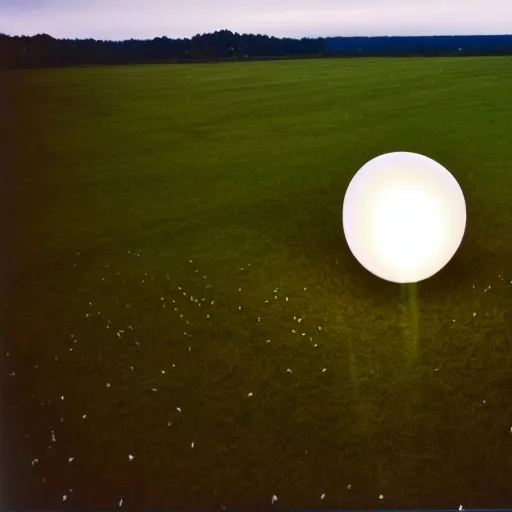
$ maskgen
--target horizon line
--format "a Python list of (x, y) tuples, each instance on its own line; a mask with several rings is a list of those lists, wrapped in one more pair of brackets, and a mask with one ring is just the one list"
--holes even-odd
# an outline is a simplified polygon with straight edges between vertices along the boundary
[(30, 35), (24, 34), (10, 34), (6, 32), (0, 31), (0, 35), (11, 37), (27, 38), (39, 36), (47, 36), (57, 40), (77, 40), (82, 41), (91, 40), (107, 42), (121, 42), (133, 40), (138, 41), (148, 41), (160, 38), (161, 39), (166, 38), (172, 40), (189, 40), (194, 37), (214, 34), (220, 32), (230, 32), (234, 35), (237, 34), (241, 36), (245, 35), (266, 37), (280, 39), (302, 40), (303, 39), (330, 39), (341, 38), (345, 39), (362, 38), (414, 38), (419, 37), (424, 38), (447, 37), (511, 37), (512, 33), (495, 33), (477, 34), (473, 33), (451, 34), (426, 34), (404, 35), (390, 34), (376, 35), (354, 35), (348, 36), (340, 35), (318, 36), (297, 36), (293, 37), (289, 36), (279, 36), (262, 33), (246, 32), (237, 32), (230, 29), (218, 29), (212, 32), (207, 32), (197, 33), (192, 36), (184, 37), (173, 37), (165, 35), (158, 35), (148, 38), (139, 37), (106, 39), (93, 37), (60, 37), (54, 36), (45, 32), (41, 32)]

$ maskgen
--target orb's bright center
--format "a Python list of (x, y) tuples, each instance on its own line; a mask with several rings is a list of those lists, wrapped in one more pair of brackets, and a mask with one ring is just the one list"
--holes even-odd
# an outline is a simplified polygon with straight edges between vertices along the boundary
[(441, 242), (443, 232), (441, 218), (441, 213), (435, 198), (422, 190), (411, 186), (395, 186), (383, 191), (376, 203), (375, 214), (375, 234), (377, 248), (383, 258), (388, 259), (390, 263), (409, 269), (420, 266), (435, 255)]

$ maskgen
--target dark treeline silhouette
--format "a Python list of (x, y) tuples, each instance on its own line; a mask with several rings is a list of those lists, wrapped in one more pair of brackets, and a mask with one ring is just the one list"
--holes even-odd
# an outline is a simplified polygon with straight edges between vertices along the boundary
[(308, 38), (297, 39), (269, 37), (264, 35), (238, 34), (224, 29), (215, 33), (198, 35), (188, 39), (173, 39), (161, 37), (148, 40), (103, 41), (91, 39), (57, 39), (45, 34), (33, 36), (9, 36), (0, 34), (0, 65), (9, 68), (24, 68), (87, 65), (169, 62), (194, 62), (280, 58), (344, 56), (348, 57), (367, 56), (385, 56), (512, 55), (512, 36), (440, 36), (418, 37), (360, 37)]

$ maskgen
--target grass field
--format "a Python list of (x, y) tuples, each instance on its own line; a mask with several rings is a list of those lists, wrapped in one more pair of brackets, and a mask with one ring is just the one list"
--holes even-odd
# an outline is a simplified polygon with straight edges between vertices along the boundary
[[(512, 58), (438, 59), (336, 59), (229, 64), (93, 67), (9, 72), (6, 76), (10, 119), (7, 129), (10, 285), (6, 300), (5, 385), (10, 442), (8, 506), (22, 508), (268, 507), (287, 508), (413, 508), (504, 507), (512, 504)], [(468, 213), (466, 236), (453, 261), (433, 278), (418, 284), (419, 343), (414, 344), (406, 287), (382, 281), (365, 271), (350, 254), (341, 227), (342, 198), (354, 173), (369, 159), (390, 151), (413, 151), (432, 157), (450, 170), (464, 190)]]

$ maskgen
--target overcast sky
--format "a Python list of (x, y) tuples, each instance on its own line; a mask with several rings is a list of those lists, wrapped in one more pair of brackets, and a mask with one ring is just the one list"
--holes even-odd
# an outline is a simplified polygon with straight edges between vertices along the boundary
[(210, 32), (224, 28), (241, 33), (259, 33), (284, 37), (299, 37), (380, 35), (512, 34), (512, 0), (0, 0), (0, 32), (15, 35), (32, 35), (44, 32), (55, 37), (113, 39), (138, 38), (151, 38), (165, 35), (171, 38), (190, 37), (198, 33)]

